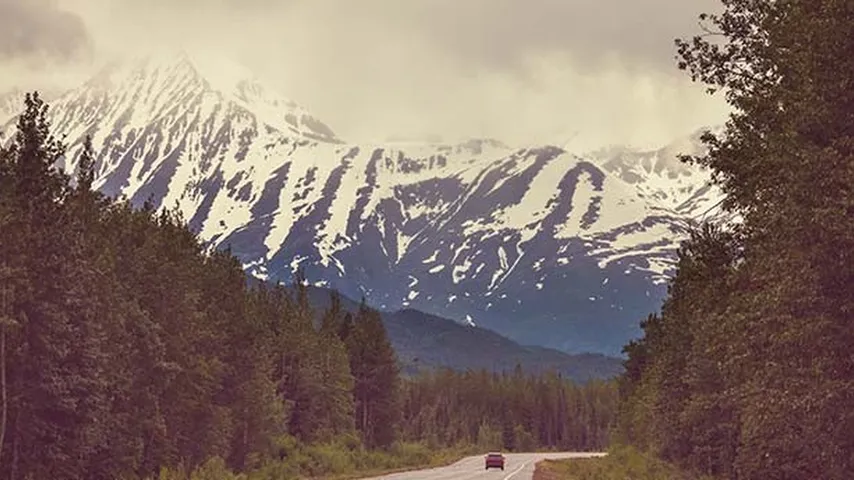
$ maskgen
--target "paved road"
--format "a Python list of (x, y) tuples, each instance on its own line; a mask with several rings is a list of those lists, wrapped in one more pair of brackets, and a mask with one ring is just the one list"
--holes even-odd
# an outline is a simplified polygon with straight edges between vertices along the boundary
[(545, 459), (584, 458), (604, 455), (604, 453), (578, 453), (566, 452), (564, 453), (512, 453), (506, 454), (505, 470), (496, 469), (484, 470), (484, 456), (468, 457), (446, 467), (392, 474), (373, 478), (363, 480), (483, 480), (491, 479), (498, 480), (532, 480), (536, 462)]

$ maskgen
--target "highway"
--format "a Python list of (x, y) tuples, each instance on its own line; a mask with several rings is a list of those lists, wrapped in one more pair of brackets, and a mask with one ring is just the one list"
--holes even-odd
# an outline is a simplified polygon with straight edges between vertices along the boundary
[(496, 469), (484, 470), (484, 456), (482, 455), (465, 458), (449, 466), (416, 471), (397, 473), (362, 480), (478, 480), (482, 479), (509, 480), (532, 480), (535, 466), (538, 461), (545, 459), (586, 458), (590, 457), (603, 456), (605, 453), (590, 453), (564, 452), (562, 453), (506, 453), (505, 470)]

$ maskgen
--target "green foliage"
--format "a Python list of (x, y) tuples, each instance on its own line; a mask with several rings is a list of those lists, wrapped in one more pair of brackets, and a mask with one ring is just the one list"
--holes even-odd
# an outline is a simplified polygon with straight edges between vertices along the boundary
[(622, 447), (611, 450), (606, 457), (562, 460), (546, 460), (537, 463), (534, 480), (623, 480), (627, 479), (638, 480), (704, 480), (704, 477), (687, 474), (676, 467), (629, 447)]
[(88, 137), (77, 159), (76, 183), (54, 166), (66, 147), (51, 136), (44, 103), (34, 94), (26, 97), (26, 108), (10, 147), (0, 149), (0, 275), (2, 279), (0, 310), (0, 478), (105, 478), (154, 476), (167, 467), (196, 471), (197, 478), (208, 478), (228, 469), (251, 470), (276, 455), (276, 439), (289, 432), (301, 441), (321, 440), (353, 430), (352, 381), (346, 349), (337, 335), (315, 331), (303, 296), (293, 299), (283, 290), (248, 289), (239, 262), (227, 252), (207, 253), (178, 213), (145, 205), (139, 211), (92, 191), (96, 158)]
[(401, 438), (411, 441), (422, 440), (444, 445), (459, 443), (479, 445), (485, 450), (530, 451), (544, 449), (573, 450), (601, 450), (607, 446), (610, 428), (616, 415), (617, 390), (614, 382), (593, 381), (581, 386), (568, 381), (553, 373), (541, 375), (495, 374), (484, 371), (455, 372), (451, 370), (440, 370), (435, 372), (425, 373), (403, 384), (402, 403)]
[(620, 438), (692, 470), (732, 479), (794, 478), (846, 479), (854, 469), (854, 442), (849, 432), (854, 423), (854, 372), (851, 286), (854, 282), (854, 199), (850, 193), (854, 178), (854, 93), (849, 84), (854, 75), (854, 4), (846, 0), (795, 0), (784, 2), (724, 0), (723, 14), (703, 17), (723, 43), (704, 37), (678, 42), (682, 68), (714, 89), (723, 89), (734, 110), (722, 136), (705, 135), (710, 151), (706, 156), (685, 159), (709, 167), (726, 194), (724, 207), (742, 217), (743, 224), (722, 230), (703, 225), (685, 245), (662, 314), (646, 321), (644, 339), (627, 346), (627, 374), (621, 379)]
[(446, 464), (466, 454), (475, 452), (469, 448), (459, 447), (436, 450), (419, 443), (404, 443), (396, 442), (385, 450), (368, 450), (356, 445), (345, 436), (321, 444), (307, 445), (294, 442), (290, 444), (285, 459), (269, 460), (253, 471), (242, 474), (236, 474), (229, 470), (221, 459), (214, 458), (190, 472), (180, 467), (163, 469), (158, 480), (272, 480), (311, 478), (346, 479), (360, 478), (364, 476), (418, 468), (424, 468)]
[(361, 306), (354, 319), (353, 327), (345, 340), (349, 353), (351, 370), (355, 379), (354, 391), (356, 420), (356, 425), (362, 435), (363, 442), (370, 448), (386, 448), (394, 442), (399, 412), (399, 368), (395, 353), (388, 338), (379, 313), (367, 307), (363, 299)]
[(519, 369), (512, 375), (442, 372), (404, 381), (379, 313), (363, 304), (355, 315), (345, 314), (336, 296), (316, 326), (301, 272), (294, 287), (249, 287), (239, 261), (228, 251), (207, 251), (176, 210), (165, 210), (147, 202), (139, 209), (92, 191), (98, 159), (87, 137), (76, 159), (65, 159), (78, 167), (74, 181), (55, 167), (66, 146), (51, 136), (45, 106), (36, 95), (29, 95), (11, 146), (0, 151), (0, 480), (40, 478), (75, 479), (249, 480), (331, 476), (429, 466), (472, 451), (473, 446), (499, 448), (504, 418), (518, 448), (604, 445), (607, 426), (613, 418), (615, 391), (610, 384), (574, 385), (553, 374), (526, 378)]

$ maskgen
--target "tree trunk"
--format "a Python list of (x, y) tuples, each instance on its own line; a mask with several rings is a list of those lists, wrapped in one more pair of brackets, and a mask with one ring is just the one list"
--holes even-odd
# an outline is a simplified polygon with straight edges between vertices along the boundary
[(10, 479), (12, 480), (16, 480), (19, 462), (20, 450), (19, 441), (21, 436), (19, 423), (20, 419), (20, 411), (16, 409), (16, 413), (14, 416), (14, 426), (13, 430), (14, 434), (13, 441), (12, 461)]
[[(7, 423), (7, 413), (8, 409), (7, 390), (6, 367), (6, 328), (5, 324), (0, 323), (0, 402), (3, 402), (0, 406), (0, 464), (2, 464), (2, 456), (5, 439), (5, 435)], [(3, 318), (0, 318), (1, 323)]]
[(8, 402), (6, 364), (6, 322), (7, 300), (7, 291), (4, 287), (2, 294), (2, 305), (0, 305), (0, 404), (0, 435), (0, 465), (2, 465), (2, 455), (5, 443), (5, 435), (7, 428)]
[(370, 444), (369, 439), (367, 427), (368, 415), (368, 404), (366, 396), (362, 402), (362, 417), (361, 421), (362, 427), (362, 434), (366, 444)]

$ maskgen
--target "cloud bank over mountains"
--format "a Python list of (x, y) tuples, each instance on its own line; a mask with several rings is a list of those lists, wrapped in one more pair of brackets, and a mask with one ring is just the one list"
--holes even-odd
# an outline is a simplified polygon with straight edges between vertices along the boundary
[(29, 89), (35, 80), (69, 83), (98, 68), (106, 58), (161, 46), (207, 49), (238, 58), (284, 93), (311, 108), (347, 140), (380, 142), (391, 136), (424, 137), (436, 134), (447, 139), (490, 136), (515, 145), (550, 143), (562, 145), (576, 132), (575, 147), (582, 150), (608, 144), (630, 144), (642, 147), (657, 146), (709, 124), (720, 123), (727, 111), (722, 98), (708, 96), (675, 67), (673, 39), (697, 33), (696, 15), (716, 8), (716, 0), (641, 0), (633, 2), (614, 0), (473, 0), (462, 2), (447, 0), (367, 0), (356, 2), (337, 0), (147, 0), (0, 0), (4, 22), (0, 39), (0, 75)]

